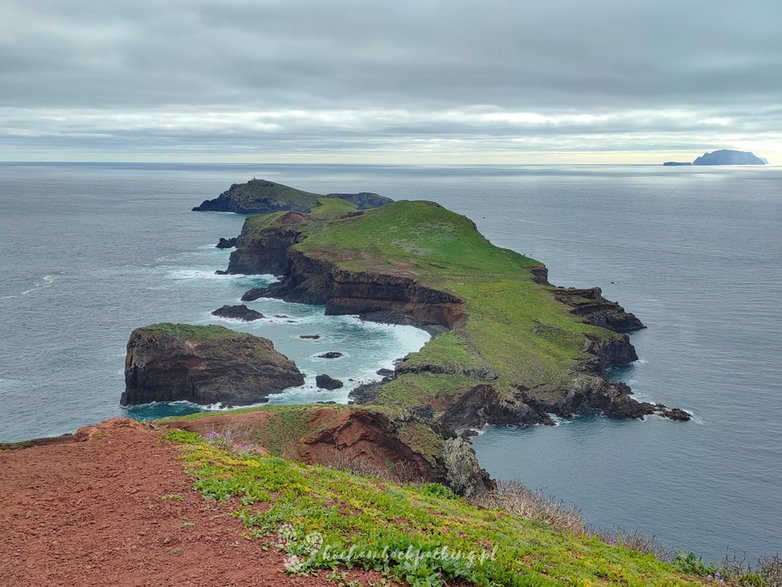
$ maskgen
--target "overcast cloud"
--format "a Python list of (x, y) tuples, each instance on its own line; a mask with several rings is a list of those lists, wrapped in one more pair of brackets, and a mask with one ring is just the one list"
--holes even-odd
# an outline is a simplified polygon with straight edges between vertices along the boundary
[(660, 157), (681, 154), (686, 160), (714, 148), (742, 148), (782, 163), (782, 4), (775, 0), (726, 1), (552, 0), (536, 3), (517, 0), (403, 0), (377, 2), (373, 0), (200, 0), (132, 1), (5, 0), (0, 6), (0, 160), (159, 160), (465, 162), (609, 161), (657, 162)]

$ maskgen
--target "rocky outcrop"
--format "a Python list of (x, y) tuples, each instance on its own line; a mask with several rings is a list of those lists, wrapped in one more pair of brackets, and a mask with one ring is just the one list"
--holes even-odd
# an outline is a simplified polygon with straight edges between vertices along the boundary
[(446, 484), (458, 494), (467, 497), (495, 488), (495, 485), (485, 470), (480, 467), (477, 457), (470, 445), (465, 439), (458, 437), (445, 440), (443, 450), (443, 459), (446, 471)]
[(694, 160), (691, 165), (764, 165), (768, 163), (766, 159), (757, 157), (753, 153), (740, 151), (723, 149), (712, 152), (708, 152)]
[(316, 386), (321, 389), (332, 390), (338, 389), (343, 387), (344, 383), (340, 380), (333, 378), (326, 374), (321, 374), (316, 376)]
[(275, 350), (271, 342), (266, 339), (234, 331), (218, 326), (195, 326), (176, 324), (158, 324), (134, 330), (129, 338), (125, 363), (125, 390), (121, 398), (121, 405), (141, 404), (153, 402), (188, 401), (198, 404), (225, 403), (235, 405), (245, 405), (265, 401), (268, 395), (303, 384), (304, 378), (293, 362)]
[(584, 319), (586, 323), (605, 328), (617, 332), (629, 332), (645, 328), (642, 322), (633, 314), (625, 311), (618, 303), (605, 299), (602, 295), (602, 290), (598, 287), (589, 289), (561, 288), (552, 290), (555, 298), (571, 307), (571, 313)]
[(663, 163), (663, 166), (689, 166), (692, 164), (689, 162), (681, 162), (669, 161)]
[(226, 239), (225, 237), (220, 237), (219, 241), (216, 246), (216, 248), (233, 248), (237, 246), (238, 237), (234, 237)]
[(278, 225), (259, 236), (255, 235), (243, 235), (238, 237), (237, 249), (231, 252), (227, 273), (232, 274), (264, 274), (283, 275), (288, 271), (290, 264), (288, 253), (289, 248), (296, 243), (300, 233), (290, 226)]
[(210, 314), (224, 318), (237, 319), (245, 321), (253, 321), (264, 318), (263, 314), (255, 310), (249, 308), (245, 305), (225, 305)]

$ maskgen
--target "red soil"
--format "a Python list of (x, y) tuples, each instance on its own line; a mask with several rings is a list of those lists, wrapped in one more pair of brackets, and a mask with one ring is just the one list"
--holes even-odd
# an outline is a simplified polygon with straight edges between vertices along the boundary
[[(261, 541), (243, 539), (241, 522), (229, 515), (232, 506), (206, 500), (191, 488), (192, 480), (184, 473), (176, 445), (157, 442), (162, 433), (126, 420), (110, 421), (76, 435), (86, 441), (71, 440), (0, 453), (0, 582), (4, 585), (200, 585), (336, 585), (325, 580), (326, 572), (316, 576), (288, 576), (282, 572), (285, 555), (273, 547), (264, 552)], [(362, 581), (381, 578), (375, 574), (351, 571), (350, 578)]]

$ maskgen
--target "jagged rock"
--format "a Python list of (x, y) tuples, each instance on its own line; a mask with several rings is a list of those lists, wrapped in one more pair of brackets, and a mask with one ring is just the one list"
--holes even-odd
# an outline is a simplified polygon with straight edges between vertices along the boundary
[(373, 404), (379, 395), (381, 382), (374, 381), (357, 385), (349, 394), (349, 399), (350, 403), (361, 404)]
[(493, 489), (495, 485), (485, 470), (480, 467), (475, 453), (468, 442), (464, 438), (458, 437), (445, 440), (443, 450), (443, 459), (446, 471), (446, 483), (457, 494), (468, 497), (489, 489)]
[(316, 375), (316, 383), (317, 387), (323, 389), (332, 390), (337, 389), (343, 387), (344, 383), (342, 381), (333, 378), (326, 374)]
[(319, 355), (317, 355), (317, 358), (331, 359), (343, 357), (343, 353), (335, 351), (330, 351)]
[(233, 237), (228, 239), (221, 237), (215, 248), (232, 248), (237, 246), (238, 237)]
[(316, 340), (320, 338), (320, 335), (300, 335), (299, 338), (304, 339), (309, 339)]
[(224, 305), (224, 306), (212, 312), (213, 315), (225, 318), (237, 319), (245, 321), (252, 321), (264, 318), (263, 314), (255, 310), (249, 308), (245, 305)]
[(395, 371), (390, 369), (382, 368), (378, 370), (377, 369), (376, 374), (381, 376), (385, 378), (394, 378), (396, 375)]
[(304, 383), (304, 377), (294, 363), (276, 351), (269, 340), (248, 334), (236, 332), (220, 326), (197, 326), (178, 324), (157, 324), (133, 330), (128, 343), (125, 364), (125, 390), (119, 402), (123, 405), (186, 400), (199, 404), (229, 403), (235, 405), (245, 405), (265, 401), (268, 395)]

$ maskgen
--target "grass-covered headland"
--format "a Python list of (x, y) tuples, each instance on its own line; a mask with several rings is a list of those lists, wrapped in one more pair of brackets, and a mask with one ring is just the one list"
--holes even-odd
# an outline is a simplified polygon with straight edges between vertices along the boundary
[(248, 293), (245, 300), (266, 294), (290, 300), (326, 304), (327, 313), (353, 313), (381, 321), (398, 321), (439, 328), (439, 333), (418, 352), (406, 356), (397, 367), (394, 379), (356, 396), (356, 400), (403, 409), (429, 406), (440, 423), (451, 429), (490, 422), (517, 424), (551, 423), (549, 413), (566, 417), (596, 409), (618, 417), (638, 417), (656, 412), (687, 420), (687, 414), (633, 401), (626, 386), (609, 384), (604, 377), (608, 366), (627, 363), (637, 358), (623, 330), (643, 327), (635, 317), (599, 295), (599, 290), (574, 290), (554, 287), (545, 280), (545, 268), (537, 261), (490, 243), (467, 218), (427, 201), (398, 201), (373, 209), (338, 215), (282, 213), (248, 216), (229, 266), (229, 273), (283, 273), (283, 281), (267, 289)]

